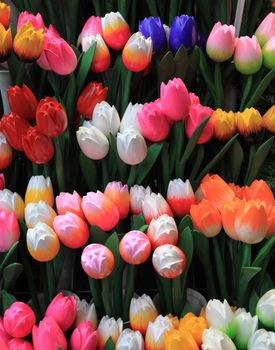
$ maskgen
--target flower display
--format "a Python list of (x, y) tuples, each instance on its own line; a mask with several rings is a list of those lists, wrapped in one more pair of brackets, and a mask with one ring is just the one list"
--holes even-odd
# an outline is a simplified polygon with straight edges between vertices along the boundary
[[(92, 116), (92, 120), (90, 121), (91, 125), (92, 125), (98, 129), (107, 137), (109, 136), (109, 133), (116, 135), (119, 129), (120, 123), (120, 121), (118, 113), (115, 107), (114, 106), (110, 106), (107, 102), (103, 101), (101, 102), (96, 104), (95, 108), (94, 108)], [(86, 123), (84, 121), (84, 125), (88, 125)]]
[(271, 330), (274, 325), (274, 320), (275, 318), (274, 313), (275, 293), (275, 289), (270, 289), (272, 290), (267, 291), (259, 300), (257, 304), (256, 313), (260, 322), (266, 327)]
[(6, 28), (8, 28), (10, 20), (10, 15), (11, 11), (10, 6), (3, 2), (0, 2), (0, 23)]
[(142, 162), (145, 158), (147, 154), (147, 147), (144, 138), (140, 132), (132, 128), (129, 128), (120, 133), (117, 134), (117, 148), (118, 154), (121, 160), (127, 164), (132, 165), (136, 165)]
[(25, 208), (25, 221), (28, 228), (32, 228), (36, 226), (36, 224), (37, 224), (41, 222), (53, 227), (53, 222), (56, 215), (55, 211), (45, 202), (41, 200), (42, 201), (40, 201), (36, 203), (29, 203)]
[(93, 329), (96, 329), (97, 327), (98, 322), (96, 310), (94, 303), (90, 303), (89, 305), (85, 299), (82, 300), (77, 300), (76, 309), (76, 317), (75, 322), (76, 326), (77, 326), (84, 321), (89, 321)]
[(24, 217), (24, 213), (25, 205), (23, 200), (19, 194), (15, 192), (9, 191), (11, 190), (4, 188), (6, 189), (1, 190), (0, 193), (0, 209), (11, 211), (15, 212), (17, 219), (23, 219)]
[(130, 194), (127, 185), (124, 185), (120, 182), (112, 181), (114, 182), (109, 182), (106, 187), (104, 193), (116, 206), (119, 212), (120, 220), (125, 219), (127, 216), (129, 212), (130, 206)]
[(180, 178), (178, 179), (170, 180), (167, 191), (167, 200), (170, 207), (175, 215), (181, 217), (185, 215), (185, 214), (189, 214), (191, 205), (196, 203), (195, 202), (195, 198), (193, 190), (189, 180), (186, 180), (184, 183)]
[(78, 143), (82, 151), (88, 158), (96, 160), (102, 159), (108, 154), (109, 148), (109, 143), (107, 137), (98, 129), (92, 125), (85, 124), (88, 126), (83, 126), (79, 128), (76, 135)]
[(71, 336), (69, 346), (70, 344), (70, 349), (75, 350), (79, 349), (84, 350), (96, 350), (97, 346), (97, 333), (92, 327), (90, 322), (88, 321), (83, 321), (75, 328)]

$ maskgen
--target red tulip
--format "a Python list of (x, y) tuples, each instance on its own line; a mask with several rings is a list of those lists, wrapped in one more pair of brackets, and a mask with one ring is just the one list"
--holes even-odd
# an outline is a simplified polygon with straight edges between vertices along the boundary
[(32, 344), (27, 341), (22, 339), (17, 339), (15, 338), (10, 341), (9, 340), (8, 346), (9, 344), (9, 350), (33, 350), (33, 348)]
[(8, 100), (11, 110), (11, 111), (16, 113), (21, 117), (27, 119), (33, 119), (35, 118), (35, 114), (38, 103), (38, 101), (36, 97), (33, 92), (29, 89), (27, 85), (23, 84), (22, 87), (16, 86), (18, 85), (10, 87), (7, 91)]
[(58, 102), (54, 98), (50, 97), (46, 97), (39, 102), (36, 112), (36, 116), (37, 128), (41, 133), (47, 136), (52, 137), (57, 136), (64, 132), (67, 126), (67, 116), (65, 108)]
[(39, 164), (46, 163), (51, 160), (54, 155), (54, 148), (51, 139), (47, 136), (43, 134), (38, 131), (37, 127), (31, 127), (23, 138), (22, 143), (24, 152), (25, 152), (27, 157), (33, 162)]
[(23, 137), (31, 126), (30, 125), (25, 119), (21, 118), (18, 114), (12, 112), (8, 115), (3, 115), (2, 119), (1, 120), (0, 129), (7, 139), (9, 144), (16, 150), (18, 151), (22, 151), (23, 149), (22, 141)]
[(5, 187), (5, 177), (3, 173), (1, 173), (0, 176), (0, 190), (3, 190)]

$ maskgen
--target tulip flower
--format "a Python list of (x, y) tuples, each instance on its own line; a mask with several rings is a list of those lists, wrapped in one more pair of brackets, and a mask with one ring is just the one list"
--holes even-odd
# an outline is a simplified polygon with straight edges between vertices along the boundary
[(164, 337), (165, 339), (165, 333), (170, 330), (174, 328), (171, 322), (167, 316), (163, 317), (164, 316), (160, 315), (152, 322), (149, 322), (149, 324), (146, 332), (145, 341), (145, 346), (146, 350), (165, 350)]
[(171, 125), (169, 121), (165, 115), (162, 111), (158, 103), (154, 102), (149, 103), (145, 103), (142, 107), (137, 114), (137, 118), (140, 128), (140, 130), (143, 136), (150, 141), (154, 142), (158, 142), (164, 140), (168, 135), (171, 129)]
[(203, 196), (206, 200), (209, 200), (220, 212), (222, 209), (224, 204), (231, 201), (235, 199), (235, 194), (234, 192), (226, 182), (218, 175), (213, 175), (207, 174), (203, 179), (200, 186)]
[(97, 346), (97, 331), (93, 329), (92, 324), (88, 321), (83, 321), (75, 328), (71, 336), (69, 344), (71, 350), (96, 350)]
[(190, 101), (190, 97), (187, 89), (183, 81), (179, 78), (175, 78), (168, 81), (167, 86), (163, 81), (161, 84), (160, 93), (160, 97), (161, 107), (166, 116), (173, 121), (181, 120), (185, 118), (189, 113)]
[(275, 232), (275, 206), (270, 206), (266, 209), (267, 215), (267, 232), (266, 237), (271, 237)]
[(36, 203), (28, 203), (26, 207), (25, 208), (25, 221), (28, 228), (32, 228), (36, 226), (39, 222), (43, 222), (51, 227), (53, 227), (53, 221), (56, 216), (56, 214), (54, 210), (45, 202), (41, 200), (42, 201), (40, 201)]
[(31, 91), (27, 85), (23, 84), (22, 87), (16, 86), (18, 85), (12, 86), (7, 90), (8, 101), (12, 112), (19, 115), (22, 118), (29, 120), (34, 119), (38, 103), (38, 101), (36, 97), (32, 91)]
[(126, 329), (121, 332), (121, 333), (117, 341), (116, 346), (116, 350), (126, 350), (124, 349), (133, 350), (144, 350), (144, 341), (142, 336), (140, 332), (138, 331), (134, 331), (130, 329)]
[(173, 245), (169, 244), (165, 244), (156, 248), (153, 254), (152, 258), (152, 262), (155, 269), (157, 273), (161, 276), (165, 278), (172, 279), (178, 277), (184, 271), (186, 264), (186, 259), (184, 253), (177, 247)]
[(0, 2), (0, 23), (7, 29), (9, 27), (10, 17), (10, 6), (9, 6), (5, 3), (4, 2)]
[(18, 241), (20, 237), (20, 230), (17, 219), (15, 213), (16, 212), (0, 209), (0, 252), (8, 252), (10, 248), (14, 245), (14, 243)]
[(108, 137), (110, 133), (114, 135), (116, 135), (119, 129), (120, 123), (120, 119), (117, 111), (115, 107), (114, 106), (110, 106), (107, 102), (103, 101), (98, 103), (95, 107), (93, 112), (92, 119), (89, 123), (100, 130), (106, 137)]
[(235, 194), (236, 198), (234, 199), (245, 199), (244, 196), (244, 187), (242, 187), (238, 185), (232, 184), (234, 183), (230, 183), (228, 184)]
[(262, 123), (264, 128), (270, 132), (274, 134), (275, 134), (275, 105), (273, 105), (266, 111), (262, 118)]
[(132, 329), (136, 331), (138, 331), (142, 334), (145, 335), (149, 322), (153, 322), (156, 318), (158, 316), (158, 312), (152, 300), (148, 295), (144, 294), (141, 297), (135, 296), (131, 299), (129, 315), (130, 324)]
[(109, 338), (110, 337), (112, 337), (113, 342), (116, 346), (116, 343), (122, 331), (123, 327), (123, 322), (120, 318), (116, 320), (112, 317), (112, 318), (107, 317), (109, 316), (104, 316), (101, 320), (97, 329), (98, 341), (98, 350), (103, 350), (105, 345), (105, 344)]
[(10, 348), (8, 346), (8, 340), (7, 342), (4, 338), (3, 340), (0, 336), (0, 344), (1, 350), (10, 350)]
[(105, 231), (109, 231), (116, 226), (119, 220), (119, 212), (117, 208), (113, 202), (105, 195), (102, 192), (98, 191), (96, 192), (88, 192), (86, 196), (83, 197), (82, 202), (82, 207), (84, 214), (90, 225), (97, 225), (101, 229)]
[(109, 182), (106, 187), (104, 193), (116, 206), (119, 212), (119, 216), (120, 220), (124, 219), (128, 216), (130, 204), (130, 196), (129, 192), (128, 187), (127, 185), (124, 185), (120, 182), (112, 181), (114, 182)]
[[(1, 340), (3, 343), (3, 344), (7, 345), (8, 343), (12, 338), (6, 331), (4, 327), (3, 320), (3, 319), (0, 315), (0, 346), (2, 345)], [(8, 347), (7, 350), (9, 350)], [(2, 348), (0, 349), (2, 350)]]
[(235, 47), (235, 40), (236, 42), (235, 33), (235, 27), (232, 25), (225, 25), (227, 24), (222, 25), (221, 22), (217, 22), (212, 29), (207, 40), (206, 47), (206, 51), (208, 55), (213, 61), (218, 62), (223, 62), (227, 60), (232, 57)]
[(241, 37), (236, 40), (236, 44), (234, 54), (234, 61), (236, 69), (241, 73), (248, 75), (256, 73), (259, 71), (262, 65), (262, 60), (263, 60), (261, 48), (257, 39), (255, 35), (251, 38), (247, 36)]
[(193, 313), (189, 312), (184, 317), (180, 319), (179, 326), (179, 331), (183, 331), (188, 332), (192, 335), (193, 338), (196, 342), (198, 346), (200, 346), (202, 342), (202, 337), (204, 330), (209, 327), (208, 326), (205, 318), (201, 316), (197, 317)]
[(52, 207), (54, 203), (54, 197), (52, 185), (51, 180), (49, 177), (45, 178), (44, 176), (32, 176), (28, 184), (25, 196), (25, 201), (26, 205), (29, 203), (37, 203), (41, 200), (42, 200)]
[(91, 119), (92, 117), (93, 111), (97, 103), (99, 103), (105, 100), (107, 95), (108, 89), (108, 87), (103, 88), (102, 83), (95, 82), (91, 82), (86, 85), (86, 86), (82, 91), (78, 99), (77, 104), (77, 110), (79, 114), (86, 118)]
[(205, 330), (203, 334), (203, 337), (202, 350), (237, 350), (234, 344), (230, 338), (227, 335), (215, 328), (211, 327), (211, 328)]
[(237, 197), (234, 201), (226, 203), (223, 208), (222, 212), (221, 213), (222, 219), (222, 223), (224, 230), (229, 237), (235, 240), (239, 240), (239, 238), (235, 228), (235, 218), (238, 211), (242, 204), (242, 203)]
[(236, 123), (238, 132), (242, 135), (247, 136), (258, 133), (262, 130), (263, 125), (263, 121), (259, 111), (252, 107), (251, 108), (247, 108), (242, 112), (237, 112), (236, 115)]
[(76, 315), (76, 298), (73, 296), (64, 296), (63, 292), (62, 292), (55, 296), (55, 297), (51, 302), (47, 308), (45, 315), (47, 317), (52, 317), (62, 330), (64, 332), (68, 330), (72, 325), (75, 319)]
[(257, 316), (252, 317), (250, 313), (245, 311), (245, 309), (237, 309), (235, 313), (237, 326), (237, 332), (234, 341), (238, 349), (242, 350), (246, 350), (247, 348), (248, 342), (251, 337), (256, 331), (258, 327), (258, 320)]
[(58, 236), (61, 242), (66, 246), (70, 248), (79, 248), (85, 245), (88, 241), (90, 232), (89, 233), (89, 228), (86, 222), (82, 218), (75, 214), (70, 212), (65, 212), (67, 213), (63, 215), (59, 215), (54, 218), (53, 225), (54, 229)]
[(247, 349), (250, 350), (256, 350), (260, 349), (269, 350), (273, 350), (275, 347), (275, 333), (273, 332), (269, 332), (264, 329), (258, 329), (252, 336), (249, 340)]
[[(9, 143), (12, 147), (13, 148), (18, 151), (23, 151), (23, 147), (22, 142), (23, 137), (27, 132), (31, 126), (25, 119), (21, 118), (18, 114), (12, 112), (8, 115), (2, 115), (0, 127), (1, 125), (1, 130), (7, 139)], [(9, 96), (9, 91), (8, 94)]]
[(184, 215), (189, 214), (191, 205), (196, 203), (195, 202), (195, 196), (191, 185), (189, 180), (188, 179), (184, 182), (180, 179), (170, 180), (168, 187), (167, 194), (167, 201), (174, 214), (179, 217), (183, 217)]
[(23, 338), (30, 334), (34, 325), (35, 325), (36, 319), (35, 315), (32, 309), (26, 304), (22, 302), (15, 302), (5, 311), (3, 319), (4, 328), (9, 335), (15, 338)]
[(158, 17), (148, 17), (146, 18), (145, 18), (141, 21), (139, 21), (139, 30), (144, 36), (146, 38), (150, 37), (152, 39), (153, 43), (153, 51), (158, 54), (166, 50), (167, 44), (167, 40), (165, 31), (160, 18)]
[(14, 40), (13, 44), (13, 48), (15, 53), (21, 60), (26, 62), (30, 62), (34, 61), (38, 59), (42, 53), (43, 49), (44, 37), (44, 30), (42, 29), (37, 30), (29, 21), (22, 26), (16, 34)]
[(168, 331), (165, 334), (164, 338), (165, 350), (199, 350), (199, 348), (191, 333), (185, 330), (180, 331), (176, 329), (172, 329)]
[(3, 173), (0, 173), (0, 190), (3, 190), (5, 187), (5, 177)]
[(15, 339), (10, 340), (8, 344), (9, 348), (9, 350), (34, 350), (34, 349), (31, 343), (27, 341), (22, 339), (18, 339), (14, 338)]
[(66, 130), (68, 121), (65, 108), (58, 102), (53, 98), (47, 97), (39, 101), (36, 112), (36, 117), (37, 129), (43, 134), (47, 136), (52, 137), (58, 136)]
[(150, 223), (147, 231), (147, 235), (151, 243), (152, 247), (153, 250), (160, 246), (165, 244), (169, 244), (176, 245), (178, 241), (178, 231), (177, 226), (174, 219), (168, 215), (167, 214), (163, 214), (156, 219), (152, 219)]
[(17, 27), (17, 31), (21, 30), (20, 29), (24, 24), (28, 22), (32, 24), (34, 28), (38, 30), (41, 29), (45, 29), (45, 27), (43, 19), (40, 13), (38, 13), (35, 15), (26, 11), (22, 12), (21, 11), (18, 18)]
[(1, 131), (0, 134), (0, 171), (2, 171), (8, 167), (11, 163), (13, 158), (13, 154), (12, 149), (7, 140), (5, 136)]
[(270, 12), (262, 21), (258, 27), (255, 33), (255, 35), (257, 38), (262, 48), (267, 42), (269, 40), (273, 37), (275, 36), (275, 14), (272, 12)]
[(133, 128), (140, 132), (140, 127), (139, 123), (137, 119), (137, 114), (140, 110), (142, 108), (142, 104), (139, 104), (137, 103), (133, 105), (130, 101), (125, 111), (120, 124), (120, 132), (122, 133), (126, 130), (132, 128)]
[(169, 46), (171, 50), (175, 52), (183, 45), (187, 50), (191, 50), (197, 42), (197, 37), (198, 35), (197, 30), (197, 26), (194, 17), (186, 15), (183, 15), (175, 17), (172, 23), (171, 28), (169, 39)]
[(121, 50), (124, 46), (130, 37), (131, 33), (129, 26), (123, 17), (119, 12), (113, 13), (115, 12), (110, 12), (101, 18), (102, 24), (103, 38), (109, 47), (115, 50)]
[(150, 37), (146, 39), (141, 32), (135, 32), (129, 39), (125, 45), (122, 54), (122, 59), (124, 64), (127, 69), (134, 72), (138, 72), (144, 70), (148, 66), (151, 61), (152, 57), (152, 40)]
[(234, 314), (226, 300), (222, 302), (216, 299), (208, 301), (205, 311), (205, 316), (209, 326), (217, 329), (229, 336), (232, 340), (236, 335), (236, 322)]
[(77, 65), (77, 59), (76, 55), (70, 45), (69, 45), (64, 39), (63, 40), (51, 24), (46, 30), (44, 43), (42, 53), (37, 63), (43, 69), (47, 70), (51, 70), (57, 74), (62, 75), (67, 75), (73, 72)]
[(275, 53), (275, 37), (273, 37), (267, 41), (262, 50), (263, 58), (263, 63), (266, 68), (271, 69), (275, 68), (275, 57), (274, 59)]
[(33, 340), (34, 350), (38, 350), (42, 349), (53, 350), (61, 349), (62, 350), (67, 350), (67, 344), (66, 339), (62, 331), (58, 325), (52, 317), (44, 317), (40, 322), (38, 326), (34, 326), (32, 332), (32, 336)]
[(273, 329), (274, 325), (275, 315), (275, 289), (272, 289), (268, 291), (259, 299), (256, 309), (256, 313), (257, 315), (259, 320), (264, 327), (268, 329)]
[(82, 267), (86, 274), (92, 278), (97, 279), (101, 279), (105, 278), (113, 272), (114, 266), (114, 257), (112, 252), (108, 248), (103, 245), (95, 243), (90, 245), (86, 246), (82, 253), (81, 258), (81, 263)]
[(267, 183), (263, 180), (254, 180), (250, 186), (246, 187), (244, 191), (246, 200), (257, 200), (257, 199), (263, 202), (266, 206), (273, 205), (275, 201), (273, 193)]
[(97, 34), (103, 35), (102, 30), (102, 28), (101, 17), (97, 16), (91, 16), (85, 23), (83, 27), (79, 37), (79, 41), (83, 48), (83, 44), (82, 42), (85, 37), (94, 36)]
[(149, 238), (142, 232), (137, 230), (133, 230), (125, 234), (120, 242), (119, 247), (119, 251), (122, 258), (126, 262), (131, 265), (138, 265), (143, 263), (149, 258), (151, 251), (151, 246)]
[(26, 235), (27, 245), (29, 252), (34, 259), (41, 262), (46, 262), (50, 261), (55, 258), (59, 251), (60, 245), (57, 234), (53, 230), (51, 227), (44, 223), (39, 223), (33, 228), (29, 228)]
[[(207, 118), (208, 117), (212, 115), (213, 111), (210, 107), (204, 106), (203, 107), (201, 104), (191, 105), (189, 113), (189, 115), (186, 119), (185, 127), (185, 131), (188, 138), (191, 138), (194, 132), (201, 122)], [(207, 142), (212, 138), (213, 132), (213, 125), (211, 119), (210, 119), (205, 126), (197, 142), (197, 144), (202, 144)]]
[(14, 211), (16, 214), (17, 219), (22, 220), (23, 220), (24, 216), (24, 211), (25, 205), (23, 200), (19, 194), (15, 192), (14, 193), (7, 189), (5, 189), (0, 191), (0, 209), (2, 209), (10, 211)]
[(166, 214), (172, 217), (173, 217), (172, 211), (171, 210), (168, 204), (161, 194), (160, 193), (156, 194), (154, 193), (150, 193), (152, 194), (147, 194), (144, 198), (142, 205), (143, 214), (145, 219), (146, 223), (149, 224), (153, 218), (156, 219), (160, 216), (164, 214)]
[(23, 150), (30, 161), (37, 164), (43, 164), (49, 162), (53, 158), (54, 154), (54, 147), (51, 139), (47, 136), (39, 132), (37, 126), (33, 127), (30, 127), (25, 135), (23, 136), (22, 141)]
[(118, 154), (121, 160), (125, 163), (131, 165), (135, 165), (139, 164), (146, 158), (147, 152), (147, 147), (144, 138), (138, 130), (131, 128), (125, 130), (121, 133), (117, 133), (117, 148)]
[(78, 143), (82, 151), (88, 158), (96, 160), (103, 159), (108, 154), (109, 148), (109, 143), (107, 138), (100, 130), (90, 124), (89, 127), (82, 126), (78, 130), (76, 134)]
[(146, 195), (150, 195), (152, 192), (149, 186), (148, 185), (145, 189), (143, 186), (134, 185), (130, 190), (130, 202), (131, 210), (132, 214), (137, 215), (141, 214), (142, 212), (142, 204), (144, 199)]
[(76, 314), (75, 325), (78, 326), (81, 322), (85, 321), (89, 321), (89, 322), (94, 330), (95, 328), (96, 330), (98, 322), (96, 308), (95, 309), (95, 304), (93, 303), (88, 304), (86, 300), (85, 299), (81, 300), (77, 300), (76, 310)]
[(230, 139), (236, 132), (236, 126), (235, 113), (231, 111), (227, 112), (224, 111), (219, 108), (217, 110), (213, 111), (213, 113), (211, 117), (211, 122), (213, 126), (213, 131), (214, 137), (220, 141), (226, 141)]
[[(12, 35), (11, 30), (10, 28), (6, 30), (3, 24), (0, 21), (0, 62), (4, 62), (5, 61), (9, 58), (12, 48)], [(1, 12), (1, 8), (0, 10)]]
[(80, 195), (75, 191), (74, 190), (72, 194), (65, 192), (61, 192), (55, 199), (57, 211), (59, 215), (63, 215), (67, 213), (65, 212), (70, 212), (75, 214), (84, 219), (85, 217), (82, 208), (82, 199)]

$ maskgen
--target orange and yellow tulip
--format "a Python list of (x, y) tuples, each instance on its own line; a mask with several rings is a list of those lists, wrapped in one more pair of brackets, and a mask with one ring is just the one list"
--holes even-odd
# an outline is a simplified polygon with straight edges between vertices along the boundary
[(199, 350), (199, 348), (191, 333), (184, 329), (182, 329), (182, 331), (174, 329), (167, 331), (164, 338), (165, 350)]
[(254, 108), (247, 108), (242, 112), (237, 112), (236, 115), (236, 123), (238, 132), (242, 135), (247, 136), (251, 135), (252, 134), (259, 133), (262, 129), (263, 125), (263, 121), (259, 111)]
[(226, 141), (230, 139), (236, 132), (236, 128), (235, 113), (231, 111), (227, 112), (222, 110), (220, 108), (216, 110), (212, 114), (211, 118), (214, 128), (214, 137), (221, 141)]
[(11, 52), (12, 46), (12, 37), (11, 30), (10, 28), (6, 30), (3, 24), (0, 21), (0, 62), (4, 62), (9, 56)]
[(275, 105), (274, 105), (270, 108), (269, 108), (263, 116), (263, 120), (262, 118), (263, 123), (263, 127), (270, 132), (274, 134), (275, 134)]
[(10, 6), (9, 6), (5, 3), (0, 1), (0, 23), (7, 29), (9, 25), (10, 19)]
[(42, 200), (52, 207), (54, 203), (54, 197), (52, 185), (51, 180), (49, 177), (45, 178), (41, 175), (42, 176), (32, 176), (30, 180), (29, 181), (25, 195), (25, 201), (26, 205), (29, 203), (37, 203), (41, 200)]
[(179, 327), (179, 331), (186, 331), (190, 333), (196, 342), (198, 346), (200, 346), (202, 342), (202, 337), (204, 330), (208, 327), (207, 322), (205, 318), (201, 316), (198, 317), (194, 315), (194, 314), (190, 312), (185, 315), (181, 320), (180, 318)]

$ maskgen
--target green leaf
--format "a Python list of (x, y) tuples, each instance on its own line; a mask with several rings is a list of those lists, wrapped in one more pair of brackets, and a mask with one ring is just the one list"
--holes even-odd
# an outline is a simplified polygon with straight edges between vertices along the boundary
[(142, 226), (139, 228), (139, 232), (140, 231), (145, 233), (147, 230), (149, 225), (148, 226), (147, 224)]
[(17, 301), (17, 299), (11, 294), (7, 292), (6, 292), (3, 288), (1, 292), (2, 296), (2, 303), (3, 309), (4, 311), (8, 309), (13, 303)]
[(13, 258), (18, 246), (19, 242), (20, 241), (18, 241), (13, 244), (13, 245), (5, 255), (5, 256), (0, 266), (0, 273), (2, 272), (5, 267), (6, 266), (7, 266), (12, 259)]
[(174, 59), (173, 55), (171, 51), (168, 51), (163, 57), (159, 63), (158, 66), (158, 79), (160, 83), (162, 82), (167, 83), (170, 79), (174, 77), (174, 70), (175, 68)]
[(252, 290), (249, 300), (249, 311), (253, 317), (256, 313), (256, 308), (259, 298), (259, 297), (255, 290)]
[(79, 157), (80, 167), (83, 175), (89, 187), (90, 192), (91, 191), (96, 191), (98, 187), (97, 179), (97, 170), (96, 161), (91, 159), (90, 159), (84, 155), (82, 151), (80, 151)]
[(79, 94), (83, 87), (85, 83), (87, 77), (90, 70), (91, 65), (94, 55), (96, 47), (96, 43), (94, 43), (83, 55), (80, 60), (79, 67), (77, 73), (77, 79), (76, 77), (77, 85), (77, 95)]
[(105, 242), (105, 246), (111, 250), (115, 258), (115, 268), (119, 268), (119, 264), (120, 265), (122, 260), (121, 259), (119, 251), (119, 241), (118, 236), (116, 232), (114, 232)]
[(253, 267), (262, 267), (264, 263), (266, 258), (269, 254), (273, 248), (273, 247), (275, 244), (275, 235), (272, 235), (271, 237), (266, 240), (264, 245), (263, 246), (259, 251), (255, 259), (252, 264)]
[(213, 83), (213, 77), (207, 62), (204, 52), (200, 49), (199, 48), (200, 58), (200, 70), (206, 82), (210, 92), (213, 98), (215, 98), (215, 87)]
[(110, 87), (108, 90), (108, 96), (110, 101), (112, 105), (115, 105), (116, 103), (116, 99), (119, 91), (121, 79), (122, 60), (121, 55), (118, 55), (118, 56), (115, 62), (114, 66), (112, 70), (112, 78)]
[(143, 214), (138, 214), (140, 215), (133, 215), (132, 217), (131, 230), (138, 230), (145, 225), (145, 222)]
[(94, 225), (92, 225), (90, 229), (91, 238), (92, 243), (97, 243), (102, 244), (104, 245), (107, 240), (109, 237), (109, 236), (106, 232), (102, 230), (98, 227)]
[(187, 49), (183, 46), (181, 46), (175, 55), (174, 59), (175, 71), (174, 76), (181, 78), (184, 82), (186, 75), (187, 71), (189, 67), (188, 66), (188, 58)]
[(185, 316), (187, 313), (191, 312), (193, 313), (194, 311), (191, 304), (187, 301), (186, 302), (183, 309), (181, 313), (181, 318)]
[(104, 349), (105, 350), (115, 350), (115, 346), (111, 336), (110, 336), (105, 344)]
[(123, 183), (126, 183), (128, 174), (127, 173), (127, 165), (122, 161), (118, 155), (117, 148), (116, 139), (114, 135), (110, 134), (109, 135), (109, 139), (110, 147), (108, 159), (108, 164), (109, 172), (112, 167), (115, 168), (115, 172), (117, 167), (118, 170), (120, 179)]
[(151, 145), (148, 149), (147, 155), (143, 162), (138, 165), (137, 168), (137, 173), (136, 182), (138, 185), (142, 185), (141, 184), (152, 168), (161, 152), (163, 146), (163, 142), (159, 142), (161, 143), (155, 143)]
[(195, 163), (193, 164), (191, 173), (189, 177), (189, 179), (192, 185), (193, 185), (193, 181), (195, 177), (196, 177), (199, 170), (201, 166), (204, 159), (205, 153), (204, 149), (204, 145), (202, 144), (198, 145), (197, 145), (196, 149), (194, 150), (198, 152), (196, 152)]
[(238, 300), (238, 306), (241, 307), (247, 307), (248, 301), (248, 296), (249, 290), (254, 277), (261, 271), (261, 268), (257, 267), (242, 267), (241, 269), (239, 285)]
[(182, 279), (180, 275), (172, 280), (172, 286), (173, 306), (174, 313), (172, 315), (180, 317), (182, 309), (183, 309), (183, 304), (185, 300), (185, 296), (183, 292), (183, 290)]
[(228, 152), (230, 162), (230, 166), (232, 178), (232, 182), (237, 183), (239, 176), (244, 157), (244, 154), (241, 146), (238, 140), (236, 139)]
[(161, 165), (162, 183), (163, 187), (162, 189), (163, 193), (166, 193), (168, 188), (169, 180), (169, 147), (168, 142), (164, 141), (164, 143), (161, 154)]
[(260, 294), (261, 296), (265, 294), (268, 291), (274, 288), (274, 282), (271, 278), (271, 276), (267, 273), (265, 273), (263, 281), (261, 285)]
[(72, 72), (69, 77), (69, 82), (67, 87), (65, 91), (64, 97), (63, 97), (65, 105), (70, 122), (72, 125), (74, 114), (76, 95), (76, 81), (75, 76)]
[(181, 220), (178, 226), (178, 231), (181, 232), (187, 227), (190, 227), (191, 230), (193, 228), (193, 224), (190, 216), (189, 215), (185, 215)]
[(187, 73), (185, 79), (185, 83), (187, 86), (188, 87), (192, 86), (196, 78), (197, 73), (199, 72), (200, 66), (200, 56), (199, 49), (196, 45), (190, 55), (188, 55), (188, 68)]
[(4, 268), (3, 275), (4, 288), (5, 290), (9, 290), (16, 282), (17, 279), (23, 271), (23, 265), (19, 263), (12, 263)]

